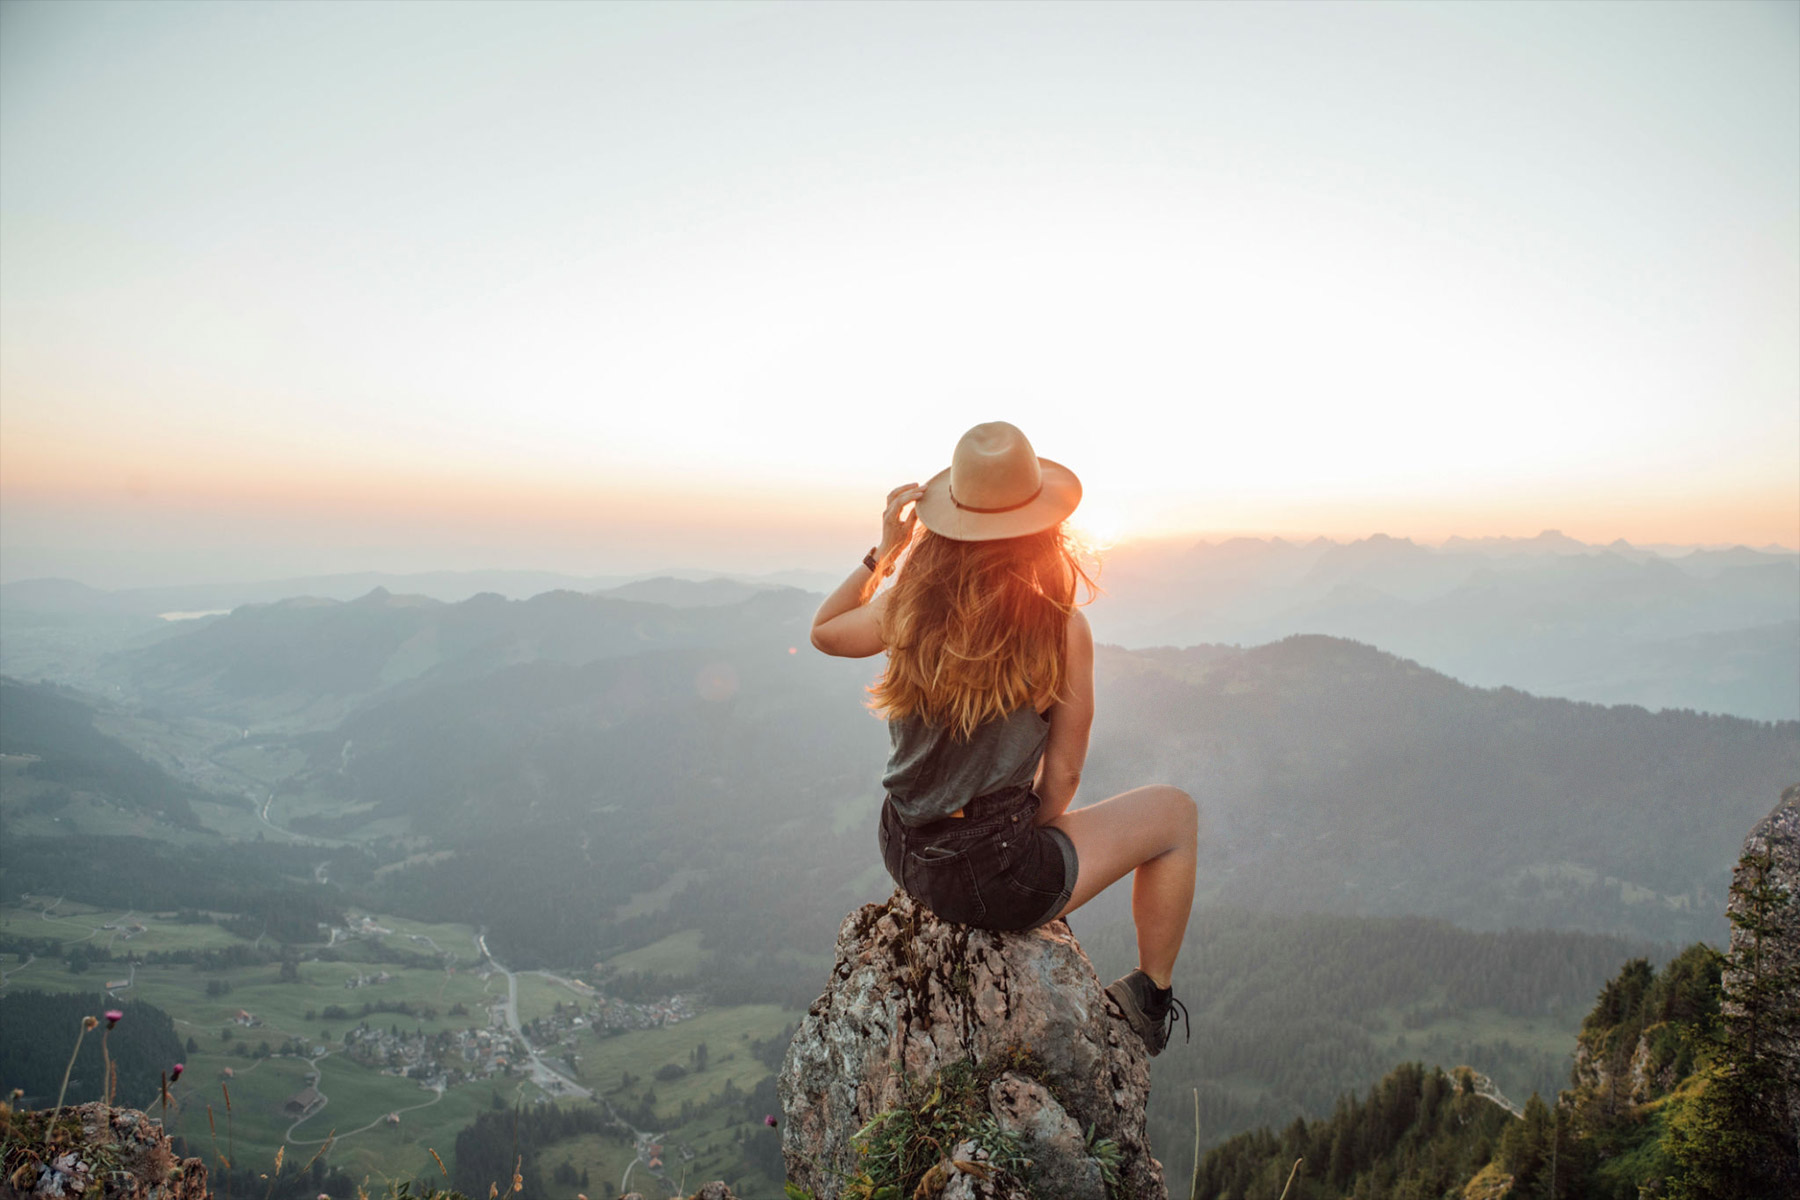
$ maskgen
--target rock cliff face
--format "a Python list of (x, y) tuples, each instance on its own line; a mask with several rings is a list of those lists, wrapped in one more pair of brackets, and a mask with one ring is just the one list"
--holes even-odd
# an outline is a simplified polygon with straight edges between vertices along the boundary
[(84, 1197), (88, 1200), (210, 1200), (205, 1166), (198, 1158), (178, 1159), (162, 1129), (139, 1110), (110, 1107), (97, 1102), (64, 1109), (57, 1115), (55, 1134), (46, 1142), (44, 1131), (50, 1111), (7, 1114), (8, 1150), (0, 1183), (0, 1195), (28, 1197)]
[[(1763, 977), (1777, 982), (1769, 1001), (1777, 1017), (1767, 1026), (1770, 1036), (1766, 1052), (1776, 1058), (1785, 1087), (1785, 1106), (1790, 1134), (1800, 1143), (1800, 784), (1785, 789), (1779, 805), (1752, 830), (1744, 845), (1745, 857), (1734, 872), (1733, 896), (1728, 910), (1733, 919), (1730, 962), (1741, 963), (1760, 958)], [(1728, 1021), (1743, 1017), (1742, 1010), (1728, 998), (1744, 991), (1748, 981), (1743, 972), (1727, 967), (1723, 981), (1726, 1001), (1722, 1008)], [(1760, 890), (1765, 900), (1761, 914), (1750, 914), (1751, 894)], [(1759, 939), (1745, 928), (1745, 916), (1765, 928)]]
[(812, 1006), (788, 1050), (778, 1081), (785, 1116), (783, 1146), (789, 1180), (823, 1200), (831, 1200), (866, 1168), (867, 1127), (880, 1116), (911, 1111), (949, 1070), (975, 1083), (973, 1125), (986, 1133), (947, 1147), (924, 1177), (925, 1194), (949, 1197), (1047, 1197), (1106, 1200), (1110, 1175), (1116, 1196), (1167, 1200), (1161, 1165), (1151, 1155), (1143, 1128), (1150, 1079), (1146, 1052), (1107, 997), (1087, 957), (1061, 921), (1027, 933), (990, 932), (943, 922), (898, 890), (886, 903), (865, 906), (847, 918), (840, 929), (828, 989)]

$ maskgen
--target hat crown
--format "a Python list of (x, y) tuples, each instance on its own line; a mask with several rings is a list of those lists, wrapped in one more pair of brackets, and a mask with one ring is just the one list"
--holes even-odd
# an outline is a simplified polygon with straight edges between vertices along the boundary
[(1009, 422), (997, 421), (976, 425), (960, 438), (953, 455), (949, 483), (952, 498), (957, 507), (972, 510), (1001, 510), (1028, 502), (1041, 491), (1043, 481), (1038, 457), (1024, 433)]

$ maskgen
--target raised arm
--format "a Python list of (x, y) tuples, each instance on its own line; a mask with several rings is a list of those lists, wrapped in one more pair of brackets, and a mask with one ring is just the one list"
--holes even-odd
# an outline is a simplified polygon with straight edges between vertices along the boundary
[(885, 573), (911, 540), (917, 513), (907, 510), (924, 493), (915, 482), (894, 489), (888, 496), (882, 520), (882, 534), (875, 553), (878, 569), (873, 571), (861, 564), (827, 597), (815, 614), (810, 638), (814, 647), (833, 656), (857, 658), (873, 656), (886, 648), (878, 627), (883, 598), (874, 596)]
[(1042, 802), (1034, 823), (1041, 825), (1056, 819), (1068, 808), (1077, 791), (1086, 758), (1094, 709), (1093, 676), (1094, 649), (1091, 629), (1085, 615), (1078, 608), (1071, 613), (1067, 625), (1065, 688), (1063, 697), (1048, 710), (1050, 721), (1049, 737), (1034, 789)]

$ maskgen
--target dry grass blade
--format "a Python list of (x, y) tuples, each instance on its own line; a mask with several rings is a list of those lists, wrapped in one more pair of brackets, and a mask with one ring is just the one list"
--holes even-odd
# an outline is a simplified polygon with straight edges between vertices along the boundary
[(98, 1020), (90, 1015), (83, 1019), (81, 1028), (64, 1073), (56, 1104), (50, 1118), (45, 1127), (46, 1146), (50, 1144), (50, 1139), (55, 1127), (56, 1120), (62, 1107), (72, 1069), (87, 1031), (97, 1027)]
[(1190, 1200), (1197, 1200), (1201, 1161), (1200, 1150), (1200, 1107), (1197, 1086), (1193, 1090), (1195, 1135), (1194, 1148), (1193, 1170), (1190, 1187)]
[(1279, 1200), (1286, 1200), (1293, 1181), (1304, 1159), (1300, 1158), (1295, 1161), (1279, 1198)]
[(335, 1139), (335, 1128), (333, 1128), (312, 1157), (301, 1169), (302, 1173), (309, 1170), (316, 1161), (329, 1151)]

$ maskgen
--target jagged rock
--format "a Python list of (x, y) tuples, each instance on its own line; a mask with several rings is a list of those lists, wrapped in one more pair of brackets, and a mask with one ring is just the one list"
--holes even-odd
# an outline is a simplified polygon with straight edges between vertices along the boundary
[[(1751, 831), (1743, 847), (1746, 856), (1767, 857), (1766, 882), (1780, 897), (1768, 915), (1769, 931), (1763, 938), (1759, 953), (1766, 977), (1782, 981), (1773, 1006), (1787, 1017), (1768, 1030), (1768, 1051), (1777, 1059), (1785, 1086), (1785, 1106), (1791, 1135), (1800, 1142), (1800, 904), (1800, 902), (1800, 783), (1786, 789), (1777, 807)], [(1748, 882), (1751, 870), (1742, 860), (1734, 872), (1734, 888), (1728, 911), (1735, 919), (1743, 913), (1746, 902), (1741, 890)], [(1731, 962), (1746, 961), (1750, 956), (1750, 934), (1734, 921), (1731, 937)], [(1727, 997), (1746, 982), (1728, 965), (1723, 982)], [(1727, 1021), (1743, 1015), (1729, 1000), (1723, 1006)]]
[[(1100, 1165), (1088, 1154), (1084, 1130), (1117, 1144), (1121, 1194), (1144, 1200), (1167, 1200), (1161, 1165), (1151, 1154), (1144, 1128), (1149, 1075), (1146, 1051), (1104, 992), (1090, 962), (1062, 921), (1024, 933), (991, 932), (945, 922), (899, 890), (886, 903), (866, 905), (848, 917), (840, 928), (828, 989), (813, 1005), (789, 1047), (777, 1082), (784, 1112), (783, 1148), (789, 1180), (824, 1200), (837, 1197), (841, 1181), (859, 1168), (860, 1151), (852, 1137), (877, 1115), (899, 1105), (913, 1086), (958, 1063), (1004, 1062), (1014, 1073), (994, 1079), (988, 1093), (989, 1110), (1004, 1129), (1009, 1120), (1035, 1158), (1031, 1195), (1086, 1197)], [(945, 1197), (1005, 1196), (1005, 1183), (954, 1170), (941, 1181)]]
[(205, 1166), (199, 1158), (178, 1159), (164, 1131), (140, 1111), (95, 1102), (62, 1109), (55, 1123), (59, 1131), (47, 1146), (43, 1134), (51, 1112), (8, 1114), (8, 1148), (0, 1197), (82, 1197), (86, 1200), (210, 1200)]
[(1107, 1200), (1105, 1180), (1099, 1162), (1088, 1153), (1082, 1129), (1039, 1082), (1010, 1071), (995, 1079), (988, 1089), (989, 1107), (1001, 1128), (1016, 1135), (1033, 1163), (1032, 1181), (1055, 1181), (1057, 1194), (1067, 1200)]
[[(943, 1172), (943, 1190), (937, 1193), (940, 1200), (1035, 1200), (1031, 1195), (991, 1170), (987, 1151), (970, 1140), (957, 1145), (939, 1167)], [(927, 1184), (927, 1196), (931, 1189)]]

